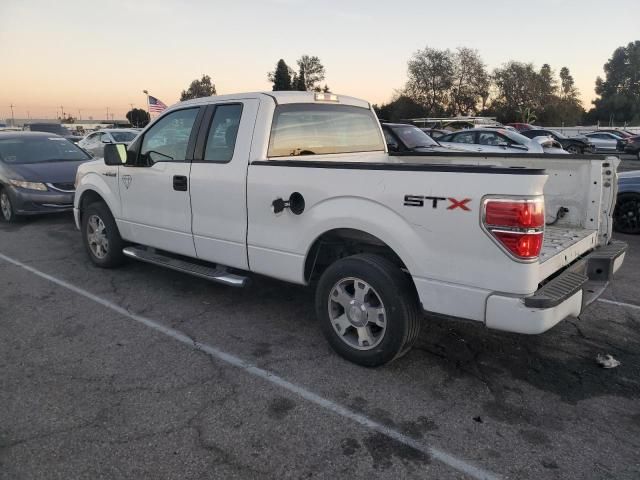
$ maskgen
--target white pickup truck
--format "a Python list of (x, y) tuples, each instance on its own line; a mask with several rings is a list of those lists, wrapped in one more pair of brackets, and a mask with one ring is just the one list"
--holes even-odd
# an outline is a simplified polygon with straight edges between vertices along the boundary
[(514, 156), (478, 153), (388, 154), (380, 126), (369, 103), (352, 97), (302, 92), (271, 92), (216, 96), (182, 102), (166, 110), (129, 145), (106, 145), (104, 159), (83, 164), (77, 172), (74, 214), (90, 259), (99, 267), (114, 267), (129, 257), (237, 287), (248, 285), (248, 271), (299, 284), (316, 285), (315, 308), (321, 328), (331, 346), (345, 358), (365, 366), (381, 365), (405, 354), (417, 337), (424, 311), (481, 322), (490, 328), (528, 334), (542, 333), (568, 316), (576, 316), (601, 293), (623, 261), (626, 244), (610, 241), (617, 186), (617, 157), (553, 155)]

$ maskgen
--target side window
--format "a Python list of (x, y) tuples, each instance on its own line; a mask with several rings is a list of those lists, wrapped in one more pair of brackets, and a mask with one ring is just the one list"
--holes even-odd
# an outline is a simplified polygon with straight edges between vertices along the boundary
[(205, 161), (224, 163), (232, 160), (241, 117), (242, 109), (242, 105), (238, 104), (231, 104), (229, 105), (220, 105), (216, 107), (208, 134), (204, 157)]
[(462, 132), (464, 133), (459, 133), (453, 136), (453, 141), (457, 143), (475, 144), (475, 132)]
[(144, 136), (140, 152), (140, 157), (145, 161), (152, 163), (166, 161), (185, 161), (189, 139), (199, 108), (193, 108), (175, 111), (166, 115), (155, 124), (151, 128)]
[(502, 138), (493, 132), (480, 132), (478, 143), (482, 145), (496, 146), (500, 144), (506, 142)]

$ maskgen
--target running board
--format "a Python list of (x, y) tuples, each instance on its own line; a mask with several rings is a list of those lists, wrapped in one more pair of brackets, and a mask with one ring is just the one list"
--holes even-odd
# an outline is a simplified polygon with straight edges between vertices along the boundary
[(235, 287), (245, 287), (249, 282), (249, 278), (244, 276), (229, 273), (226, 268), (221, 266), (211, 267), (190, 262), (140, 247), (130, 246), (123, 249), (123, 254), (130, 258), (167, 268), (216, 282)]

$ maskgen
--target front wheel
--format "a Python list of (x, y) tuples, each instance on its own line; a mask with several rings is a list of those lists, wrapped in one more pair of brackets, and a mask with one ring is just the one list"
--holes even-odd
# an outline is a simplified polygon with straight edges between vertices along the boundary
[(615, 230), (621, 233), (632, 234), (636, 234), (640, 233), (640, 194), (632, 193), (623, 193), (618, 196), (613, 218)]
[(11, 199), (6, 191), (3, 188), (0, 192), (0, 211), (2, 218), (5, 222), (12, 223), (16, 221), (17, 219)]
[(418, 307), (418, 302), (413, 285), (399, 267), (383, 257), (370, 254), (359, 254), (342, 259), (329, 266), (320, 278), (316, 292), (316, 312), (322, 331), (332, 348), (345, 359), (363, 366), (372, 367), (383, 365), (401, 356), (408, 351), (418, 336), (421, 318)]
[(124, 244), (114, 219), (107, 205), (101, 202), (97, 202), (88, 206), (82, 214), (82, 227), (83, 241), (86, 250), (92, 262), (96, 265), (102, 268), (112, 268), (118, 266), (123, 262), (125, 258), (122, 252)]
[(569, 145), (566, 150), (571, 154), (579, 154), (583, 153), (583, 150), (579, 147), (575, 145)]

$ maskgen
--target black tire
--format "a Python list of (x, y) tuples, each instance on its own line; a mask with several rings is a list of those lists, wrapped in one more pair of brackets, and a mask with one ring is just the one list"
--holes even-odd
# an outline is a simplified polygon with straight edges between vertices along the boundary
[[(325, 270), (319, 280), (316, 291), (316, 314), (324, 335), (333, 349), (344, 358), (354, 363), (368, 367), (374, 367), (386, 364), (404, 355), (411, 347), (417, 338), (420, 330), (422, 316), (419, 309), (417, 295), (414, 287), (408, 276), (397, 266), (385, 258), (371, 254), (359, 254), (338, 260)], [(339, 335), (332, 324), (330, 296), (333, 289), (342, 281), (355, 278), (367, 283), (372, 288), (384, 307), (386, 328), (377, 345), (369, 350), (360, 350), (350, 345), (342, 339), (346, 335)]]
[[(89, 205), (82, 213), (82, 229), (83, 243), (90, 259), (96, 266), (103, 268), (114, 268), (124, 263), (125, 257), (122, 251), (125, 245), (120, 235), (114, 218), (106, 204), (102, 202), (96, 202)], [(108, 243), (103, 256), (99, 256), (93, 249), (89, 240), (90, 236), (90, 225), (94, 218), (99, 219), (104, 226), (104, 235)]]
[(614, 229), (618, 232), (628, 234), (640, 234), (640, 194), (634, 193), (622, 193), (618, 195), (615, 211), (613, 215)]
[(583, 149), (576, 145), (569, 145), (566, 150), (571, 154), (581, 154), (583, 153)]
[[(11, 197), (9, 195), (4, 189), (0, 187), (0, 219), (7, 223), (13, 223), (17, 222), (19, 217), (15, 214), (15, 210), (11, 201)], [(8, 210), (4, 205), (8, 206)]]

